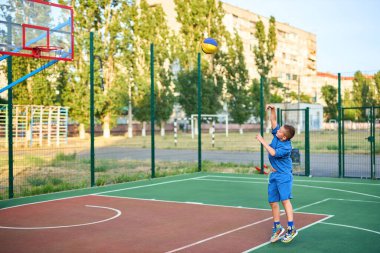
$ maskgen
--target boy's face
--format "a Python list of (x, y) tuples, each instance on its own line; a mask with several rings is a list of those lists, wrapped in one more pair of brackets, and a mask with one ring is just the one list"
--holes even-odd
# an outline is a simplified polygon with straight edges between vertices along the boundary
[(286, 138), (285, 133), (286, 132), (285, 128), (283, 126), (277, 131), (276, 135), (278, 139), (279, 138), (282, 142), (283, 141), (287, 140), (287, 136)]

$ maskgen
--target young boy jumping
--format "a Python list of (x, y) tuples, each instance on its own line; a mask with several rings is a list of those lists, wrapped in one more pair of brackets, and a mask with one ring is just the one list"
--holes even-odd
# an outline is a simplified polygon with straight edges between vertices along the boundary
[[(274, 226), (272, 231), (271, 242), (277, 242), (280, 238), (282, 242), (287, 243), (291, 242), (296, 237), (298, 233), (295, 228), (293, 217), (293, 208), (290, 200), (292, 197), (292, 184), (293, 180), (292, 169), (292, 161), (290, 157), (292, 148), (291, 141), (295, 133), (294, 127), (289, 125), (285, 125), (281, 127), (277, 125), (276, 112), (274, 105), (269, 105), (265, 108), (271, 110), (271, 116), (270, 116), (273, 138), (272, 142), (268, 145), (260, 134), (257, 135), (257, 139), (264, 147), (268, 151), (268, 155), (272, 168), (269, 178), (268, 191), (268, 200), (272, 210)], [(286, 233), (284, 237), (285, 230), (280, 223), (280, 212), (279, 201), (281, 201), (286, 213), (288, 222)]]

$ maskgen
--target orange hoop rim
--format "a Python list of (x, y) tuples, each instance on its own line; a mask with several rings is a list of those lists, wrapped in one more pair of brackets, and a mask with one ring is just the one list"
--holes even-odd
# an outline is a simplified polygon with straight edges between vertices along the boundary
[(63, 49), (63, 47), (55, 46), (36, 46), (31, 49), (35, 52), (47, 52), (61, 50)]

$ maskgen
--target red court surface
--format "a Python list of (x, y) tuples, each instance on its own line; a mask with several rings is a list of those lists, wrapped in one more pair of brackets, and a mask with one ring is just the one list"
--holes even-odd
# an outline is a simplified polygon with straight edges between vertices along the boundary
[[(0, 253), (44, 252), (55, 253), (65, 252), (70, 253), (80, 252), (82, 253), (109, 252), (117, 253), (184, 252), (242, 252), (267, 242), (270, 238), (272, 223), (271, 212), (266, 210), (201, 205), (197, 204), (168, 202), (97, 196), (86, 196), (33, 204), (0, 210)], [(295, 217), (298, 229), (327, 218), (323, 215), (296, 213)]]

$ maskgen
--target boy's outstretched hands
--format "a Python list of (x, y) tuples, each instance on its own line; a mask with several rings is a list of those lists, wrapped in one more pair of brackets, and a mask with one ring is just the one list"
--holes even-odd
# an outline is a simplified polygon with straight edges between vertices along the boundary
[(264, 138), (259, 134), (257, 134), (256, 139), (261, 143), (265, 142)]
[(270, 104), (269, 104), (266, 106), (266, 110), (272, 109), (270, 110), (275, 109), (275, 106)]
[(260, 134), (257, 134), (256, 137), (257, 140), (261, 143), (271, 156), (275, 156), (276, 152), (275, 149), (274, 149), (269, 145), (268, 144)]

